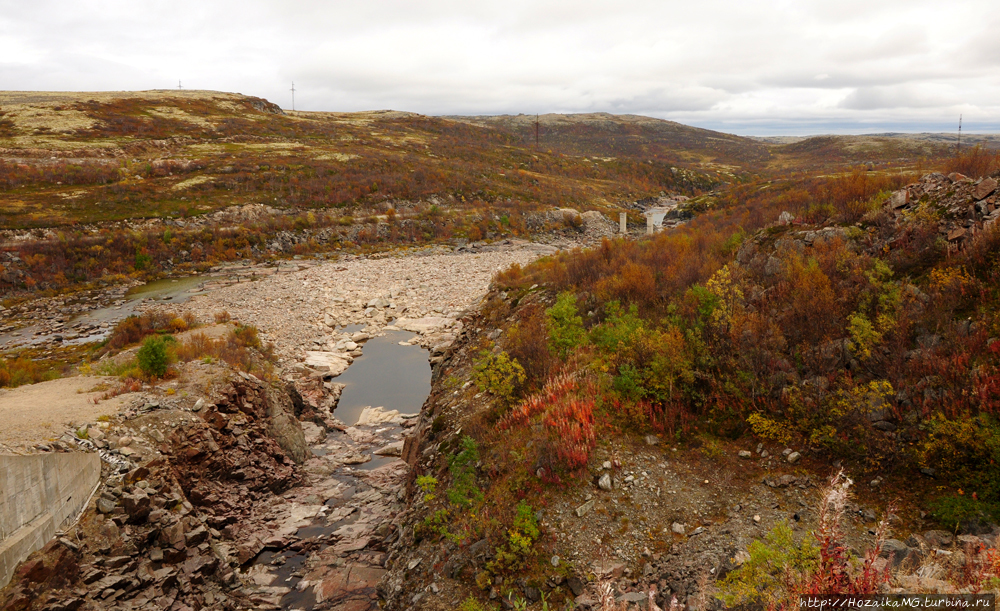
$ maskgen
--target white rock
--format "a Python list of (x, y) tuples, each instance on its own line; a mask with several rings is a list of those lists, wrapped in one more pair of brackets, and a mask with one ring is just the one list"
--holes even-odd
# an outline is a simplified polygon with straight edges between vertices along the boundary
[(447, 326), (453, 323), (453, 319), (442, 317), (425, 317), (416, 319), (408, 319), (404, 318), (396, 320), (394, 324), (401, 329), (417, 333), (427, 333)]
[(385, 411), (383, 407), (365, 407), (362, 411), (357, 422), (356, 426), (368, 426), (380, 424), (392, 421), (399, 417), (398, 410)]
[(321, 370), (325, 368), (335, 377), (343, 373), (348, 367), (350, 362), (341, 355), (332, 352), (320, 351), (306, 351), (305, 365)]
[(389, 444), (375, 451), (374, 454), (381, 456), (401, 456), (403, 448), (404, 441), (398, 441)]

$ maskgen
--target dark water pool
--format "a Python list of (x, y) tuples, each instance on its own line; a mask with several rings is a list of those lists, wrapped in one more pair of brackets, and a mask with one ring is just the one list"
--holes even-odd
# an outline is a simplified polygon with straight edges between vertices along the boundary
[(335, 381), (346, 385), (335, 412), (335, 416), (348, 425), (356, 423), (363, 407), (383, 407), (386, 411), (395, 409), (404, 414), (418, 413), (430, 391), (431, 372), (426, 351), (418, 346), (400, 346), (398, 342), (412, 339), (413, 333), (390, 330), (383, 336), (370, 339), (362, 346), (363, 354)]

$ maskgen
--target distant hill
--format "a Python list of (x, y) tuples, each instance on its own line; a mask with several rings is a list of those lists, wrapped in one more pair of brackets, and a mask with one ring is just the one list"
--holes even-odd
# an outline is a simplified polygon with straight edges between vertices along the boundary
[[(760, 165), (771, 159), (768, 145), (749, 138), (693, 127), (670, 121), (635, 115), (615, 115), (607, 113), (583, 113), (579, 114), (550, 114), (538, 115), (540, 148), (576, 155), (588, 155), (637, 157), (683, 163), (713, 163), (739, 165)], [(536, 116), (520, 114), (492, 116), (455, 116), (447, 118), (507, 131), (515, 135), (519, 143), (526, 146), (534, 146)]]

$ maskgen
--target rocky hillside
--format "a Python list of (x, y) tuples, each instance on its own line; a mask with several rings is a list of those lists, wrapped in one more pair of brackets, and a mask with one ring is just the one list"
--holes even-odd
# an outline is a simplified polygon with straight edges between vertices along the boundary
[(220, 365), (191, 364), (184, 375), (195, 380), (190, 389), (203, 391), (183, 398), (159, 393), (135, 401), (120, 419), (83, 425), (79, 434), (68, 435), (45, 450), (78, 449), (101, 452), (105, 462), (104, 484), (79, 523), (21, 564), (12, 583), (0, 592), (0, 607), (10, 610), (144, 608), (172, 609), (241, 608), (248, 603), (235, 588), (242, 583), (236, 571), (259, 553), (278, 531), (274, 526), (284, 510), (272, 500), (301, 480), (300, 464), (306, 459), (307, 447), (294, 411), (295, 392), (273, 387), (250, 375), (233, 373)]
[[(665, 261), (682, 268), (705, 255), (689, 251), (691, 226), (642, 243), (608, 242), (593, 251), (567, 253), (502, 276), (478, 315), (463, 320), (463, 333), (435, 371), (435, 388), (402, 454), (414, 470), (382, 592), (391, 609), (450, 609), (471, 598), (486, 609), (522, 601), (597, 608), (601, 585), (623, 602), (645, 600), (652, 585), (661, 608), (673, 597), (694, 606), (761, 601), (763, 596), (793, 596), (805, 582), (739, 590), (762, 540), (776, 546), (786, 527), (791, 541), (811, 541), (831, 510), (820, 491), (841, 467), (856, 481), (841, 516), (840, 544), (860, 558), (870, 551), (882, 591), (965, 591), (974, 573), (989, 583), (989, 555), (1000, 531), (1000, 483), (992, 466), (1000, 459), (997, 338), (997, 175), (972, 178), (931, 173), (895, 192), (876, 194), (859, 223), (806, 224), (791, 213), (721, 252), (719, 265), (679, 285), (677, 277), (654, 273)], [(798, 564), (787, 565), (807, 579), (820, 577)]]

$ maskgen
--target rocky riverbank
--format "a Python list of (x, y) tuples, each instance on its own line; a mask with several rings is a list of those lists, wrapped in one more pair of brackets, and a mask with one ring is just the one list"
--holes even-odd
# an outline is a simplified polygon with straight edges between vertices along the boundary
[(410, 470), (400, 457), (416, 419), (377, 406), (364, 410), (358, 422), (343, 423), (334, 416), (342, 385), (334, 380), (361, 352), (369, 338), (399, 328), (417, 334), (405, 343), (426, 345), (432, 363), (443, 362), (445, 349), (461, 334), (465, 312), (475, 307), (496, 272), (512, 264), (524, 264), (556, 248), (528, 243), (506, 243), (402, 257), (367, 258), (303, 265), (282, 273), (253, 275), (250, 282), (231, 283), (181, 306), (205, 321), (222, 309), (244, 324), (255, 324), (275, 346), (279, 361), (274, 381), (267, 382), (216, 363), (191, 362), (180, 367), (176, 379), (119, 399), (126, 405), (118, 417), (76, 425), (58, 441), (35, 448), (39, 451), (99, 451), (105, 460), (105, 483), (80, 521), (27, 561), (1, 596), (6, 609), (184, 609), (280, 608), (375, 609), (376, 587), (386, 571), (389, 544), (401, 536), (393, 522), (404, 506), (403, 486)]

